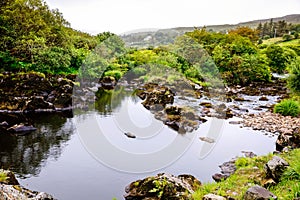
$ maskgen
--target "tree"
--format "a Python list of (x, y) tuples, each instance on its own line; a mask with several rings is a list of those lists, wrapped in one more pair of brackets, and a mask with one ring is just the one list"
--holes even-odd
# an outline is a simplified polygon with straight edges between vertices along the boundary
[(291, 60), (295, 59), (297, 55), (296, 54), (293, 50), (289, 49), (286, 49), (278, 45), (269, 45), (266, 50), (266, 54), (269, 60), (269, 65), (271, 69), (273, 72), (282, 73), (286, 70), (287, 65), (291, 62)]
[(235, 29), (230, 30), (229, 33), (230, 34), (235, 34), (245, 37), (249, 38), (252, 42), (257, 42), (259, 38), (259, 31), (257, 30), (252, 29), (246, 26), (241, 26), (243, 27), (239, 27)]
[(260, 22), (257, 28), (256, 29), (257, 33), (258, 32), (260, 38), (262, 38), (264, 33), (263, 32), (263, 27), (261, 22)]
[(288, 78), (288, 86), (291, 91), (298, 95), (300, 95), (300, 58), (298, 55), (297, 59), (296, 59), (289, 64), (288, 68), (290, 76)]

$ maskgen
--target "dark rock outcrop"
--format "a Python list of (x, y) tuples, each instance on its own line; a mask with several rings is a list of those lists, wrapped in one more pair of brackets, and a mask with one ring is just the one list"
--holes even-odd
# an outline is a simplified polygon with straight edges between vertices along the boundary
[(191, 110), (185, 107), (173, 106), (169, 106), (164, 109), (164, 110), (157, 112), (155, 112), (155, 118), (164, 122), (164, 124), (168, 126), (179, 133), (182, 133), (191, 132), (197, 129), (199, 126), (201, 122), (206, 122), (206, 119), (201, 118), (198, 116)]
[(151, 109), (152, 106), (156, 105), (160, 105), (163, 107), (164, 107), (168, 104), (173, 104), (175, 95), (172, 91), (172, 90), (167, 87), (158, 85), (159, 84), (151, 83), (147, 83), (142, 87), (138, 89), (136, 94), (143, 100), (145, 101), (141, 103), (143, 104), (145, 108), (150, 109)]
[(244, 200), (264, 200), (277, 199), (277, 197), (272, 193), (266, 189), (260, 186), (256, 185), (247, 190), (244, 196)]
[(162, 199), (185, 200), (191, 199), (191, 196), (196, 189), (201, 185), (200, 181), (194, 177), (190, 175), (184, 175), (176, 176), (168, 174), (159, 174), (156, 176), (147, 178), (133, 182), (125, 188), (126, 194), (124, 196), (126, 200), (140, 200), (153, 199), (151, 200), (158, 199), (156, 200)]

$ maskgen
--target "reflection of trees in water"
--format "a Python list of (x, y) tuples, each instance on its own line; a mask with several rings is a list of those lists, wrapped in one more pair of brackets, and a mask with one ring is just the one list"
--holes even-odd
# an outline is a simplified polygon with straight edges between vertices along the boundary
[(67, 141), (69, 140), (75, 129), (71, 119), (67, 119), (66, 117), (56, 114), (39, 114), (38, 116), (30, 117), (30, 119), (34, 121), (34, 125), (38, 130), (27, 135), (23, 136), (18, 136), (11, 134), (4, 133), (0, 135), (0, 168), (10, 169), (20, 175), (24, 177), (39, 174), (42, 166), (46, 163), (47, 159), (57, 159), (61, 154), (65, 146)]
[[(103, 115), (109, 115), (114, 111), (120, 107), (123, 100), (127, 97), (132, 95), (133, 93), (134, 92), (124, 89), (126, 88), (122, 86), (118, 86), (113, 90), (106, 90), (100, 87), (96, 94), (97, 100), (96, 98), (95, 105), (95, 109)], [(131, 97), (134, 98), (134, 97), (135, 96)]]

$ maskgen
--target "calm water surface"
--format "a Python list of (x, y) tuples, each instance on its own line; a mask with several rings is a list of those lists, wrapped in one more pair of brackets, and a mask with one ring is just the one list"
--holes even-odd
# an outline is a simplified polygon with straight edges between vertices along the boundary
[[(261, 132), (229, 124), (229, 122), (238, 119), (218, 120), (209, 117), (206, 123), (200, 125), (199, 129), (190, 134), (179, 136), (181, 140), (190, 139), (192, 144), (187, 149), (177, 160), (165, 167), (152, 172), (144, 173), (131, 173), (115, 170), (99, 162), (91, 152), (85, 146), (81, 136), (77, 132), (75, 122), (83, 118), (87, 119), (90, 115), (75, 112), (74, 116), (69, 118), (58, 114), (45, 114), (37, 116), (31, 116), (37, 131), (25, 136), (19, 136), (4, 134), (0, 134), (0, 166), (15, 171), (21, 184), (33, 190), (44, 191), (53, 195), (58, 199), (67, 200), (78, 200), (85, 199), (96, 200), (123, 199), (125, 187), (132, 181), (162, 172), (170, 173), (175, 175), (184, 174), (192, 174), (202, 182), (212, 181), (211, 175), (220, 171), (218, 165), (235, 157), (242, 155), (241, 151), (251, 151), (259, 155), (267, 154), (275, 149), (275, 137), (271, 137)], [(156, 121), (151, 113), (142, 107), (139, 100), (124, 94), (112, 101), (108, 93), (96, 106), (96, 111), (92, 114), (97, 116), (98, 121), (108, 141), (126, 151), (131, 152), (148, 153), (165, 147), (178, 136), (176, 132), (162, 125), (158, 133), (150, 138), (134, 139), (127, 138), (112, 114), (118, 113), (124, 107), (128, 108), (130, 120), (135, 122), (137, 126), (143, 127), (148, 125), (155, 120), (159, 125), (160, 121)], [(213, 145), (203, 142), (198, 137), (212, 136), (217, 139)], [(222, 124), (219, 133), (213, 133), (215, 124)], [(109, 155), (110, 153), (99, 146), (99, 149)], [(200, 104), (196, 100), (195, 105)]]

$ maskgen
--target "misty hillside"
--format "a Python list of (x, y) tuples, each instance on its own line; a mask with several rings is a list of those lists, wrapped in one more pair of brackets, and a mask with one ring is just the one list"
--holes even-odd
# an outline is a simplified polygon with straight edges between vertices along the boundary
[[(162, 29), (158, 30), (152, 29), (144, 29), (145, 31), (136, 31), (130, 32), (121, 36), (128, 46), (129, 45), (135, 47), (140, 47), (155, 46), (167, 44), (173, 42), (176, 37), (185, 33), (186, 32), (192, 31), (196, 28), (203, 28), (200, 26), (198, 27), (179, 27), (168, 29)], [(206, 29), (210, 31), (221, 32), (225, 32), (231, 29), (233, 29), (239, 26), (248, 26), (252, 28), (256, 28), (260, 22), (261, 23), (270, 22), (271, 18), (267, 19), (263, 19), (245, 22), (243, 22), (236, 24), (211, 25), (206, 26)], [(291, 15), (287, 15), (282, 17), (272, 18), (274, 22), (276, 22), (284, 20), (288, 23), (296, 24), (300, 24), (300, 14), (293, 14)]]

